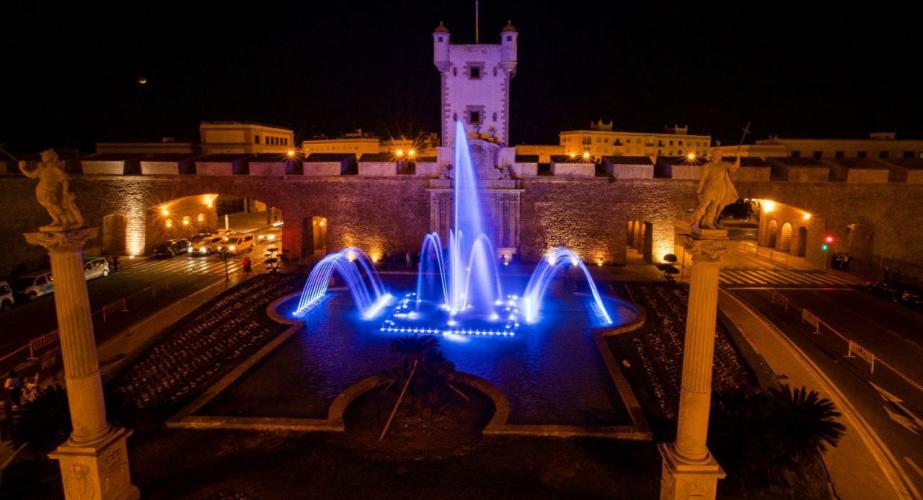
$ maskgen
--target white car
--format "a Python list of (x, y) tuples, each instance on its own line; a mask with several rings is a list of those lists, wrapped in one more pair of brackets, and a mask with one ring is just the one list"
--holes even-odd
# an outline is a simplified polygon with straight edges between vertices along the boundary
[(12, 289), (9, 284), (5, 281), (0, 281), (0, 310), (7, 310), (11, 308), (15, 302), (14, 295)]
[(84, 271), (86, 280), (89, 280), (100, 277), (107, 277), (110, 273), (110, 269), (108, 261), (102, 257), (91, 257), (84, 260)]
[(52, 274), (49, 270), (43, 272), (30, 274), (14, 279), (12, 287), (15, 294), (26, 297), (29, 301), (34, 300), (41, 296), (55, 292)]
[(225, 252), (230, 255), (237, 255), (241, 253), (252, 251), (255, 240), (253, 235), (236, 236), (225, 238), (216, 248), (217, 253)]

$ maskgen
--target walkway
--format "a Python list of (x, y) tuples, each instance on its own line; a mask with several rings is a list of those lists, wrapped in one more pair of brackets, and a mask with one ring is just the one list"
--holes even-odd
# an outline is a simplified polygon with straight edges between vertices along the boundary
[(766, 361), (775, 373), (786, 378), (786, 382), (793, 386), (804, 386), (832, 400), (843, 414), (841, 421), (847, 429), (838, 446), (824, 453), (824, 460), (829, 470), (837, 494), (841, 499), (919, 498), (917, 492), (910, 491), (899, 469), (893, 466), (894, 459), (872, 430), (841, 393), (811, 361), (779, 331), (749, 309), (727, 291), (721, 290), (719, 294), (719, 307), (740, 330), (751, 345)]

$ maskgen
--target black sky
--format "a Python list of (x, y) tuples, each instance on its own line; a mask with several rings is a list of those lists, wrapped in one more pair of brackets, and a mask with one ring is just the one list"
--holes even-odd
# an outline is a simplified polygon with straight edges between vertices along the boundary
[[(274, 2), (63, 2), (8, 0), (0, 4), (0, 141), (10, 151), (30, 151), (49, 146), (72, 146), (91, 151), (94, 142), (161, 139), (197, 140), (197, 124), (203, 120), (234, 120), (264, 122), (294, 128), (299, 139), (322, 133), (332, 136), (359, 126), (386, 136), (438, 130), (438, 75), (432, 64), (432, 30), (441, 19), (451, 28), (453, 42), (473, 40), (473, 0), (302, 2), (290, 5)], [(510, 18), (520, 31), (518, 73), (512, 84), (511, 136), (514, 143), (557, 142), (557, 131), (585, 127), (595, 118), (613, 119), (619, 130), (659, 131), (667, 124), (688, 124), (692, 133), (710, 133), (718, 140), (736, 141), (743, 123), (752, 121), (755, 136), (865, 137), (870, 131), (896, 131), (900, 137), (923, 137), (919, 69), (922, 43), (916, 14), (898, 4), (844, 2), (813, 7), (813, 3), (743, 2), (727, 5), (691, 1), (676, 7), (662, 2), (563, 1), (556, 2), (481, 0), (482, 42), (497, 43), (500, 29)], [(148, 86), (137, 85), (140, 75), (148, 79)]]

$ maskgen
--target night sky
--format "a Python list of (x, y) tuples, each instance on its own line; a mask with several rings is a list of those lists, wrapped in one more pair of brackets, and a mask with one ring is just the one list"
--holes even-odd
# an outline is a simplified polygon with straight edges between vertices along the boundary
[[(473, 42), (473, 0), (434, 1), (304, 1), (290, 6), (275, 2), (122, 2), (106, 7), (97, 2), (4, 1), (0, 7), (0, 53), (4, 64), (0, 84), (0, 140), (9, 151), (27, 152), (50, 146), (92, 150), (94, 142), (198, 138), (198, 123), (203, 120), (254, 121), (294, 128), (298, 140), (321, 134), (334, 136), (358, 127), (386, 136), (438, 130), (439, 78), (432, 62), (432, 30), (442, 19), (452, 31), (453, 42)], [(880, 2), (855, 7), (844, 1), (824, 9), (807, 6), (812, 3), (738, 2), (739, 8), (694, 1), (675, 8), (663, 2), (557, 2), (481, 0), (482, 43), (498, 43), (500, 29), (509, 18), (520, 31), (518, 73), (512, 84), (511, 134), (513, 143), (557, 143), (557, 131), (587, 127), (590, 119), (612, 119), (619, 130), (658, 131), (674, 123), (690, 125), (690, 133), (709, 133), (726, 143), (738, 141), (740, 128), (749, 120), (755, 136), (866, 137), (869, 131), (896, 131), (899, 137), (923, 137), (923, 103), (918, 76), (921, 45), (916, 16)]]

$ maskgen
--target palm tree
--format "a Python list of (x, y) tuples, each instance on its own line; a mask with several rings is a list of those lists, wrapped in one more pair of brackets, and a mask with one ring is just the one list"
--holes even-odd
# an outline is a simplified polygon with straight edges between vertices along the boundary
[(828, 445), (835, 447), (846, 428), (836, 420), (841, 414), (831, 400), (822, 397), (814, 390), (809, 391), (804, 387), (793, 390), (786, 384), (779, 389), (770, 389), (767, 404), (767, 411), (776, 417), (780, 426), (777, 433), (784, 454), (791, 456), (794, 461), (802, 463), (817, 452), (825, 452)]
[(836, 420), (840, 415), (832, 401), (802, 387), (792, 390), (788, 385), (762, 392), (750, 393), (739, 391), (717, 395), (715, 402), (716, 411), (712, 420), (710, 445), (719, 461), (729, 474), (729, 482), (734, 483), (745, 493), (766, 488), (785, 488), (790, 486), (789, 477), (800, 479), (812, 461), (821, 460), (820, 454), (830, 446), (836, 446), (846, 428)]

